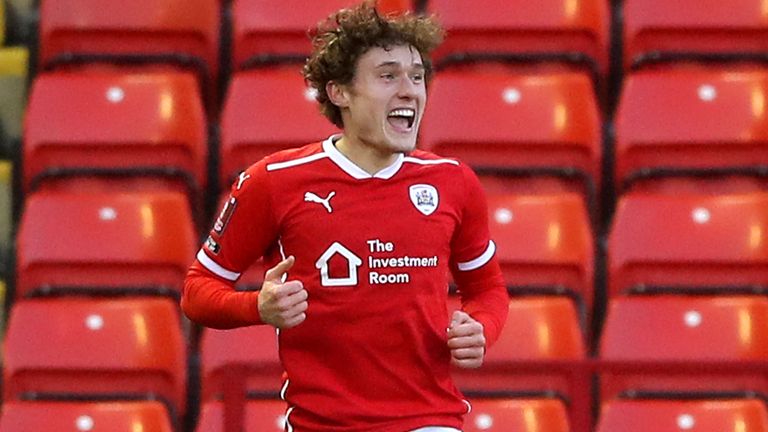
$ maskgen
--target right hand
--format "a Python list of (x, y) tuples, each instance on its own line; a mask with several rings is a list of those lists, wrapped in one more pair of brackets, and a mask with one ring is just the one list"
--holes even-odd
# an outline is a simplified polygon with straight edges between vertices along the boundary
[(294, 256), (289, 256), (265, 273), (264, 281), (258, 299), (258, 307), (261, 321), (277, 328), (284, 329), (294, 327), (303, 322), (306, 318), (308, 292), (304, 288), (302, 282), (295, 280), (283, 282), (284, 276), (294, 264), (295, 260)]

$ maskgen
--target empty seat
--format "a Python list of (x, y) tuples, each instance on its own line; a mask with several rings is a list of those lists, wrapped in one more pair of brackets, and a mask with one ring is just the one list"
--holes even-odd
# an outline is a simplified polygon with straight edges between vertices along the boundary
[(568, 432), (573, 430), (569, 424), (566, 412), (566, 408), (562, 401), (551, 399), (512, 399), (499, 398), (495, 399), (470, 399), (472, 409), (465, 418), (464, 427), (465, 432), (503, 431), (536, 432)]
[(635, 72), (626, 78), (616, 118), (616, 152), (615, 179), (626, 187), (641, 179), (651, 179), (674, 174), (743, 172), (761, 175), (768, 163), (768, 115), (763, 107), (768, 94), (768, 70), (756, 67), (704, 68), (687, 67), (664, 70), (646, 70)]
[(221, 397), (226, 380), (226, 374), (237, 368), (244, 366), (243, 373), (248, 375), (240, 378), (247, 380), (246, 390), (264, 395), (269, 394), (277, 396), (282, 386), (282, 375), (283, 371), (278, 354), (277, 337), (274, 327), (267, 325), (260, 325), (227, 330), (206, 329), (202, 335), (201, 343), (202, 399), (208, 401)]
[(173, 428), (167, 412), (162, 404), (156, 401), (112, 402), (57, 402), (12, 401), (4, 403), (0, 420), (0, 432), (48, 431), (132, 431), (155, 432), (173, 432)]
[(165, 404), (173, 418), (184, 413), (186, 400), (186, 347), (182, 335), (178, 309), (175, 303), (159, 298), (120, 299), (32, 299), (15, 303), (12, 309), (4, 344), (4, 402), (29, 399), (54, 400), (159, 400)]
[(238, 173), (265, 156), (277, 151), (292, 147), (296, 147), (323, 140), (338, 130), (330, 121), (320, 114), (319, 106), (315, 99), (315, 92), (306, 86), (299, 66), (286, 66), (286, 67), (262, 69), (239, 73), (235, 75), (231, 83), (223, 110), (221, 124), (221, 157), (220, 180), (223, 190), (227, 191)]
[(758, 399), (728, 400), (631, 400), (624, 399), (610, 401), (604, 404), (596, 432), (642, 432), (646, 431), (663, 432), (678, 432), (686, 430), (694, 430), (698, 432), (718, 432), (727, 431), (764, 432), (768, 431), (768, 416), (764, 402)]
[[(233, 3), (233, 39), (234, 49), (232, 60), (236, 71), (261, 63), (284, 60), (303, 62), (304, 58), (310, 54), (312, 47), (307, 32), (332, 13), (342, 8), (356, 5), (355, 0), (321, 0), (309, 2), (301, 0), (285, 0), (278, 3), (268, 0), (241, 0)], [(378, 0), (378, 7), (381, 12), (390, 13), (410, 9), (410, 0)]]
[(90, 193), (39, 191), (27, 197), (17, 239), (17, 276), (16, 297), (52, 294), (148, 294), (178, 296), (189, 265), (198, 247), (198, 243), (184, 195), (173, 192), (122, 193), (111, 192)]
[(736, 0), (725, 2), (714, 0), (627, 0), (623, 2), (624, 58), (625, 67), (639, 66), (661, 60), (676, 61), (708, 56), (713, 59), (735, 56), (764, 55), (768, 50), (768, 22), (765, 18), (765, 4), (760, 0)]
[(47, 0), (40, 5), (40, 65), (49, 68), (64, 64), (102, 62), (127, 64), (160, 63), (194, 69), (205, 86), (214, 87), (218, 67), (220, 6), (220, 0), (162, 0), (110, 1), (107, 5), (101, 0)]
[[(615, 367), (603, 366), (600, 376), (602, 400), (608, 400), (627, 392), (634, 394), (696, 394), (700, 395), (724, 393), (745, 395), (768, 392), (768, 378), (764, 368), (754, 367), (754, 363), (764, 364), (768, 358), (768, 332), (763, 331), (768, 323), (768, 298), (761, 296), (704, 296), (656, 295), (652, 296), (626, 296), (613, 298), (609, 303), (600, 343), (599, 354), (601, 361), (620, 364)], [(720, 370), (706, 365), (725, 363)]]
[(23, 183), (28, 192), (43, 183), (74, 177), (98, 177), (122, 190), (130, 188), (130, 183), (125, 181), (125, 176), (151, 179), (164, 188), (186, 189), (192, 201), (197, 200), (206, 184), (207, 148), (207, 125), (198, 89), (191, 74), (180, 72), (144, 72), (128, 73), (113, 69), (99, 69), (86, 72), (60, 72), (38, 76), (34, 83), (25, 122)]
[(511, 294), (532, 294), (564, 296), (570, 300), (576, 316), (582, 315), (582, 319), (587, 318), (592, 306), (594, 286), (594, 247), (588, 215), (583, 202), (577, 194), (543, 194), (539, 195), (502, 193), (489, 193), (487, 197), (489, 212), (489, 228), (497, 246), (496, 255)]
[(608, 2), (598, 0), (549, 0), (536, 2), (496, 0), (479, 3), (469, 0), (429, 0), (428, 5), (429, 11), (437, 14), (447, 31), (447, 39), (434, 55), (438, 61), (452, 54), (503, 54), (517, 56), (519, 60), (535, 62), (544, 60), (586, 64), (600, 73), (606, 73), (608, 68), (609, 26), (610, 19)]
[[(244, 426), (243, 432), (278, 432), (286, 430), (285, 427), (286, 418), (285, 416), (287, 407), (284, 401), (276, 399), (253, 399), (246, 401), (243, 426)], [(222, 402), (218, 401), (207, 401), (202, 406), (201, 412), (195, 432), (224, 432), (229, 429), (224, 429), (224, 406)]]
[[(599, 188), (601, 159), (601, 122), (593, 89), (588, 78), (580, 74), (557, 72), (515, 72), (504, 66), (487, 65), (483, 67), (445, 70), (438, 74), (430, 88), (430, 103), (425, 113), (420, 136), (420, 147), (444, 156), (456, 156), (473, 167), (481, 176), (492, 175), (510, 178), (535, 176), (561, 179), (581, 191), (594, 207), (595, 190)], [(471, 124), (471, 134), (466, 128)]]
[(712, 192), (696, 191), (695, 181), (691, 179), (688, 190), (683, 190), (681, 185), (676, 192), (633, 191), (624, 195), (618, 202), (608, 243), (609, 295), (616, 297), (624, 294), (657, 292), (690, 293), (764, 293), (768, 284), (768, 250), (762, 236), (768, 229), (768, 193), (761, 191), (718, 193), (715, 187)]

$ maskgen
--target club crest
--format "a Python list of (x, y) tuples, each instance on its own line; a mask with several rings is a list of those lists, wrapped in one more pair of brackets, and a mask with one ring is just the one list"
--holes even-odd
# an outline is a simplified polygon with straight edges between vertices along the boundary
[(437, 209), (439, 202), (439, 195), (436, 188), (434, 186), (426, 184), (418, 184), (410, 186), (409, 191), (411, 201), (416, 208), (418, 210), (425, 215), (430, 215)]

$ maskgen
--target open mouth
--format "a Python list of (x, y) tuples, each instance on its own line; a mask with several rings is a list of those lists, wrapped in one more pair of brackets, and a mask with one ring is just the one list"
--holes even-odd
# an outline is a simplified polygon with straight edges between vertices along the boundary
[(392, 110), (388, 114), (388, 122), (394, 127), (399, 130), (407, 131), (411, 130), (415, 122), (415, 110), (408, 108), (401, 108)]

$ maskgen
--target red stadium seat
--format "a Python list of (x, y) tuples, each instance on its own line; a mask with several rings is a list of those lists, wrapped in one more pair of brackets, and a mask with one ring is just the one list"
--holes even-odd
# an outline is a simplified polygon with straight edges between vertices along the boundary
[[(301, 61), (310, 54), (312, 47), (307, 32), (332, 13), (344, 7), (352, 6), (359, 3), (353, 0), (317, 0), (309, 2), (302, 0), (284, 0), (278, 3), (268, 0), (240, 0), (233, 3), (233, 37), (234, 49), (232, 61), (235, 71), (264, 62), (285, 59)], [(379, 11), (385, 13), (391, 13), (411, 9), (409, 0), (378, 0)]]
[(168, 188), (188, 188), (191, 199), (199, 199), (206, 185), (207, 147), (207, 124), (199, 91), (191, 74), (182, 72), (144, 72), (128, 73), (113, 69), (103, 69), (75, 72), (61, 72), (40, 75), (34, 83), (25, 122), (24, 151), (24, 187), (29, 192), (37, 185), (73, 177), (97, 176), (121, 190), (131, 187), (125, 176), (152, 178), (159, 182), (169, 182)]
[(106, 293), (178, 295), (188, 268), (199, 245), (185, 198), (181, 194), (172, 192), (132, 193), (77, 193), (40, 191), (27, 197), (17, 239), (17, 271), (16, 298), (34, 295)]
[(574, 315), (587, 319), (592, 308), (594, 285), (594, 248), (588, 215), (583, 202), (576, 194), (541, 195), (509, 194), (489, 193), (488, 200), (490, 233), (497, 245), (496, 255), (511, 293), (529, 294), (533, 293), (553, 295), (568, 296), (573, 300)]
[[(506, 391), (537, 391), (541, 393), (557, 393), (561, 395), (567, 394), (568, 383), (564, 383), (564, 379), (549, 371), (543, 370), (536, 374), (514, 373), (514, 361), (546, 361), (550, 360), (577, 361), (584, 359), (585, 355), (584, 338), (578, 325), (578, 319), (568, 299), (553, 297), (533, 297), (511, 298), (509, 305), (509, 317), (496, 344), (489, 350), (480, 369), (474, 370), (454, 369), (453, 374), (458, 387), (464, 391), (479, 393)], [(448, 306), (450, 312), (459, 309), (459, 299), (451, 295)]]
[(615, 179), (626, 186), (634, 181), (670, 173), (742, 171), (761, 173), (768, 164), (768, 148), (765, 144), (768, 139), (768, 115), (763, 107), (768, 95), (768, 70), (754, 67), (708, 69), (691, 67), (663, 70), (646, 70), (635, 72), (626, 78), (616, 118), (616, 150)]
[(768, 431), (768, 416), (764, 402), (756, 399), (747, 399), (743, 400), (685, 400), (681, 401), (671, 400), (611, 400), (602, 407), (602, 413), (596, 432), (644, 432), (648, 431), (661, 432), (678, 432), (686, 430), (701, 432), (718, 432), (729, 431), (762, 432)]
[(113, 402), (58, 402), (10, 401), (4, 403), (0, 421), (0, 431), (7, 432), (42, 431), (116, 431), (174, 432), (167, 412), (161, 403), (156, 401)]
[(267, 325), (259, 325), (228, 330), (206, 329), (202, 335), (201, 343), (202, 397), (204, 401), (214, 400), (217, 396), (221, 396), (225, 373), (235, 367), (241, 365), (247, 365), (249, 370), (246, 387), (246, 391), (277, 395), (281, 389), (283, 369), (279, 360), (276, 331), (274, 327)]
[(105, 4), (104, 0), (47, 0), (40, 5), (40, 64), (44, 67), (54, 67), (62, 64), (100, 62), (137, 64), (136, 63), (168, 63), (194, 69), (208, 88), (213, 88), (218, 73), (220, 0), (156, 0), (110, 1)]
[[(768, 332), (763, 331), (768, 325), (768, 298), (761, 296), (699, 296), (657, 295), (653, 296), (629, 296), (613, 298), (609, 303), (601, 339), (599, 355), (602, 361), (628, 363), (631, 367), (602, 370), (600, 378), (602, 400), (610, 400), (625, 392), (638, 393), (702, 394), (723, 392), (745, 394), (768, 393), (768, 377), (765, 372), (748, 367), (739, 367), (739, 363), (768, 361)], [(726, 362), (736, 367), (720, 370), (705, 370), (703, 365), (714, 362)], [(653, 369), (637, 369), (641, 365), (656, 365)], [(675, 369), (669, 365), (675, 363), (682, 364)]]
[(765, 5), (761, 0), (735, 0), (724, 2), (717, 0), (628, 0), (623, 2), (624, 56), (625, 69), (634, 64), (640, 65), (666, 58), (667, 60), (686, 59), (680, 54), (763, 55), (768, 49), (768, 20), (766, 20)]
[[(508, 67), (487, 65), (481, 68), (448, 69), (437, 75), (430, 89), (430, 104), (425, 113), (419, 146), (440, 155), (457, 157), (475, 168), (481, 176), (492, 175), (513, 178), (536, 176), (562, 179), (584, 193), (590, 201), (594, 201), (595, 190), (599, 188), (601, 157), (601, 121), (592, 85), (586, 77), (580, 74), (556, 72), (513, 72)], [(467, 125), (471, 125), (471, 134), (467, 130)]]
[(761, 233), (768, 232), (768, 194), (762, 191), (721, 193), (695, 190), (695, 180), (691, 180), (687, 191), (680, 185), (674, 193), (662, 192), (634, 191), (624, 195), (618, 203), (608, 243), (609, 296), (615, 297), (629, 293), (674, 292), (711, 293), (764, 293), (768, 282), (768, 249)]
[(177, 306), (168, 300), (156, 298), (124, 299), (61, 299), (33, 299), (16, 303), (11, 311), (4, 347), (4, 402), (27, 399), (82, 400), (92, 398), (100, 400), (143, 399), (164, 401), (171, 414), (184, 415), (186, 399), (186, 351)]
[(536, 2), (500, 0), (487, 1), (480, 3), (469, 0), (429, 0), (428, 5), (429, 11), (437, 14), (447, 31), (447, 39), (434, 55), (438, 61), (451, 54), (513, 54), (523, 57), (553, 60), (556, 55), (560, 61), (572, 62), (577, 60), (592, 63), (597, 71), (604, 74), (608, 71), (609, 25), (610, 19), (608, 2), (600, 0), (549, 0)]
[[(299, 67), (291, 66), (278, 68), (261, 69), (236, 74), (232, 81), (223, 111), (221, 125), (221, 157), (220, 180), (223, 190), (227, 191), (239, 172), (266, 156), (276, 151), (300, 146), (325, 139), (339, 130), (327, 119), (321, 115), (313, 92), (305, 84)], [(312, 5), (323, 2), (311, 2)]]
[[(264, 399), (262, 400), (248, 400), (245, 409), (245, 427), (243, 432), (281, 432), (285, 430), (285, 416), (287, 407), (285, 401), (274, 399)], [(198, 424), (194, 432), (225, 432), (224, 426), (224, 408), (222, 402), (218, 401), (211, 401), (203, 403)]]
[(562, 401), (550, 399), (470, 399), (472, 409), (465, 418), (464, 432), (508, 431), (523, 432), (567, 432), (571, 431), (566, 413), (566, 408)]

